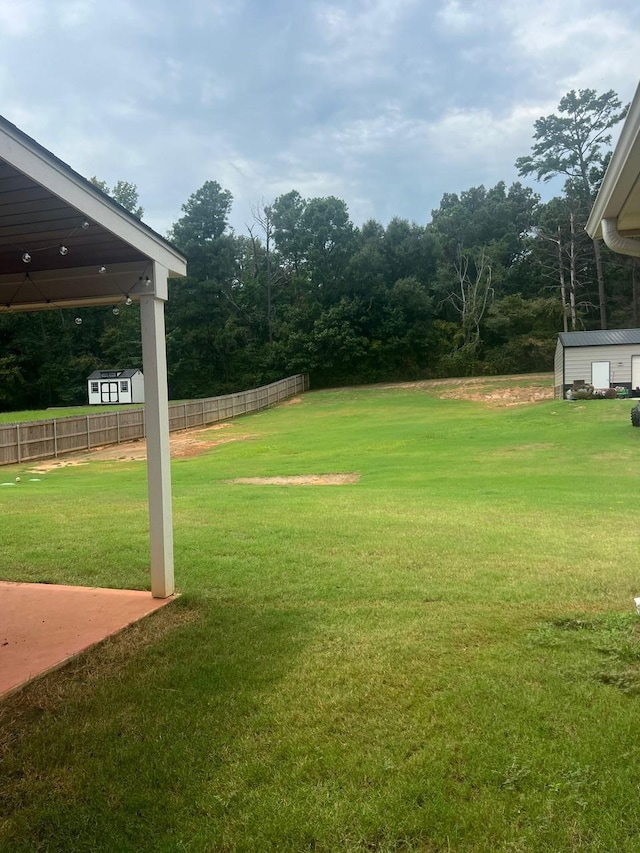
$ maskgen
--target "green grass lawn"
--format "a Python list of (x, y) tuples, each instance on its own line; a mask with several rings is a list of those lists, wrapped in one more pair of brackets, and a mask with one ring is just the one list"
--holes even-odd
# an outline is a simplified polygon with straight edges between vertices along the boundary
[(42, 420), (50, 420), (81, 415), (98, 415), (109, 411), (126, 410), (142, 408), (142, 404), (127, 404), (125, 405), (91, 405), (72, 407), (63, 407), (40, 410), (30, 410), (10, 412), (0, 412), (0, 424), (7, 424), (31, 422)]
[[(548, 402), (505, 408), (437, 397), (441, 390), (375, 388), (312, 392), (300, 402), (236, 420), (224, 432), (242, 439), (173, 464), (176, 574), (181, 600), (0, 705), (2, 717), (0, 851), (256, 851), (387, 851), (519, 853), (589, 851), (637, 853), (640, 848), (640, 631), (632, 600), (640, 591), (637, 521), (640, 431), (629, 426), (630, 401)], [(104, 462), (53, 471), (34, 483), (26, 467), (2, 468), (0, 481), (22, 483), (0, 489), (0, 572), (5, 579), (149, 588), (145, 464)], [(358, 484), (341, 486), (255, 486), (228, 483), (235, 477), (358, 472)]]

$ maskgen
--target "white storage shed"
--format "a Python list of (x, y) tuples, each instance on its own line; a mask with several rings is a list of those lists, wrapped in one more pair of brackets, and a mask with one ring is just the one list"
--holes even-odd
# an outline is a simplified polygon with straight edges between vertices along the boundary
[(144, 403), (144, 378), (142, 372), (138, 369), (125, 369), (121, 370), (96, 370), (88, 378), (88, 401), (90, 405), (102, 405)]
[(622, 387), (628, 389), (632, 396), (640, 396), (640, 329), (624, 329), (622, 330), (603, 330), (559, 333), (554, 360), (554, 396), (559, 399), (563, 398), (566, 392), (576, 384), (589, 383), (599, 390), (611, 387)]

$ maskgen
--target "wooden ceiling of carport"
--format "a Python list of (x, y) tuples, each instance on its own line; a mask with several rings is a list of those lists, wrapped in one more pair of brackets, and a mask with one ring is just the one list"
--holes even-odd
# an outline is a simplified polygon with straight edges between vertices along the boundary
[[(135, 298), (143, 289), (141, 278), (149, 268), (149, 259), (137, 249), (94, 222), (0, 157), (0, 311), (45, 309), (55, 307), (72, 307), (90, 304), (112, 304), (129, 296)], [(22, 258), (26, 251), (32, 258), (27, 264)], [(97, 272), (102, 265), (107, 271), (103, 276)], [(67, 254), (60, 254), (61, 245), (68, 249)]]

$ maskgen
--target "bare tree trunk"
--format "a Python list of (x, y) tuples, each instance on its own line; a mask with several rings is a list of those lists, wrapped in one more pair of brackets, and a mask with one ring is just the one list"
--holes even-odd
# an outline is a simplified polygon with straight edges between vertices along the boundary
[(271, 205), (266, 205), (263, 200), (262, 204), (253, 207), (252, 211), (254, 219), (263, 229), (265, 236), (265, 267), (267, 299), (267, 316), (268, 340), (270, 344), (273, 342), (273, 332), (272, 287), (273, 285), (272, 276), (271, 242), (274, 229), (272, 208)]
[(271, 247), (270, 243), (272, 234), (271, 211), (270, 208), (263, 208), (265, 216), (266, 267), (267, 287), (267, 310), (268, 332), (268, 338), (270, 345), (273, 341), (272, 299), (272, 284), (271, 261)]
[(494, 291), (492, 285), (492, 269), (486, 258), (484, 249), (473, 258), (476, 276), (472, 279), (469, 275), (469, 269), (470, 257), (459, 250), (458, 261), (455, 266), (459, 287), (459, 294), (452, 293), (450, 297), (460, 316), (463, 335), (463, 346), (475, 350), (480, 342), (480, 325), (486, 311), (494, 297)]
[(600, 311), (600, 319), (601, 329), (606, 330), (607, 326), (606, 296), (604, 286), (604, 279), (602, 267), (601, 250), (600, 244), (598, 240), (593, 240), (593, 244), (596, 267), (596, 272), (598, 284), (598, 292)]
[(558, 238), (557, 242), (558, 252), (558, 263), (561, 299), (562, 307), (563, 329), (564, 332), (568, 332), (567, 308), (566, 287), (562, 252), (561, 229), (558, 224)]
[(573, 212), (570, 212), (570, 219), (570, 292), (571, 312), (572, 330), (576, 330), (577, 325), (576, 298), (577, 283), (576, 278), (576, 260), (575, 237), (575, 218)]

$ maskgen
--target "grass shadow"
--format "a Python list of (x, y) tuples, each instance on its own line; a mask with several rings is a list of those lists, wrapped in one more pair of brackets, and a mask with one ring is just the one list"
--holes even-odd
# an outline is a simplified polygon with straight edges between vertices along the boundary
[[(216, 601), (193, 597), (181, 600), (33, 684), (0, 705), (0, 760), (2, 819), (0, 826), (0, 850), (25, 851), (137, 851), (145, 849), (152, 829), (154, 850), (179, 850), (181, 816), (188, 813), (192, 818), (204, 788), (222, 811), (230, 793), (220, 781), (218, 770), (227, 761), (235, 762), (267, 722), (260, 720), (261, 707), (302, 651), (311, 628), (309, 611), (253, 608), (236, 601)], [(219, 792), (212, 798), (210, 785), (221, 784)]]

